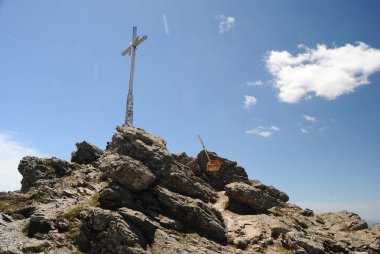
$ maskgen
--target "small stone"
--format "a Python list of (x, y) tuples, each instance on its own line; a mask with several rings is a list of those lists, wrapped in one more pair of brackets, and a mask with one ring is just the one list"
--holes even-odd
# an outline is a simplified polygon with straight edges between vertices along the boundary
[(16, 247), (14, 246), (11, 246), (7, 247), (7, 248), (3, 250), (3, 249), (0, 250), (0, 254), (23, 254), (23, 252)]
[(68, 221), (64, 220), (59, 222), (58, 221), (57, 228), (59, 233), (63, 233), (68, 231), (69, 229), (69, 225)]
[(300, 213), (305, 216), (309, 217), (314, 215), (314, 214), (313, 210), (306, 208), (307, 209), (302, 209)]
[(43, 252), (46, 248), (50, 246), (50, 245), (47, 241), (43, 241), (39, 240), (31, 239), (23, 245), (22, 250), (25, 253), (36, 253)]
[(65, 195), (67, 197), (72, 197), (77, 194), (73, 191), (69, 189), (65, 189), (62, 191), (63, 195)]
[(6, 214), (2, 214), (2, 217), (4, 221), (9, 222), (13, 222), (14, 221), (12, 217), (12, 216)]

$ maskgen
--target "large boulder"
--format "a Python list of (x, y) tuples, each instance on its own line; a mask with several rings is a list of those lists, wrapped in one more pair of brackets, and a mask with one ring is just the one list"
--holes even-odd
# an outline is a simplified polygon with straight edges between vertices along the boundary
[(170, 154), (166, 147), (166, 142), (162, 139), (146, 132), (142, 129), (133, 127), (128, 125), (124, 125), (122, 126), (118, 126), (115, 134), (113, 135), (112, 140), (107, 146), (107, 150), (123, 155), (128, 156), (135, 159), (140, 161), (150, 168), (155, 170), (159, 170), (170, 166), (172, 159)]
[(184, 165), (188, 165), (186, 164), (190, 163), (195, 159), (189, 156), (184, 152), (181, 153), (178, 153), (172, 154), (173, 160), (175, 160), (175, 161)]
[(371, 233), (376, 236), (377, 236), (377, 237), (379, 240), (380, 242), (380, 224), (374, 224), (371, 228)]
[[(324, 254), (329, 253), (331, 252), (326, 252), (324, 245), (327, 245), (319, 239), (317, 238), (311, 237), (306, 234), (302, 232), (298, 232), (292, 231), (285, 234), (281, 235), (282, 239), (281, 240), (282, 244), (287, 248), (292, 250), (293, 253), (303, 253), (320, 254)], [(341, 250), (337, 253), (346, 253), (344, 252), (340, 252)]]
[(99, 197), (98, 200), (102, 208), (116, 210), (121, 207), (130, 207), (130, 206), (135, 204), (136, 202), (136, 193), (133, 192), (129, 190), (122, 185), (114, 182), (111, 182), (108, 187), (104, 189), (99, 193)]
[(123, 207), (123, 208), (118, 209), (118, 213), (126, 220), (131, 222), (138, 226), (143, 232), (146, 237), (151, 241), (153, 240), (153, 237), (156, 229), (160, 227), (159, 223), (150, 218), (142, 212)]
[(140, 162), (130, 157), (116, 154), (109, 154), (100, 160), (99, 168), (104, 172), (103, 177), (109, 178), (121, 184), (127, 188), (133, 191), (138, 192), (146, 189), (154, 182), (156, 178), (154, 174), (145, 166)]
[(78, 243), (81, 251), (87, 253), (106, 253), (125, 254), (123, 253), (132, 254), (141, 254), (146, 253), (147, 242), (141, 230), (134, 224), (123, 218), (123, 216), (118, 213), (98, 208), (93, 208), (89, 213), (89, 215), (83, 219), (83, 225), (81, 229), (81, 233), (78, 239)]
[(33, 237), (36, 233), (40, 233), (45, 234), (49, 232), (52, 228), (52, 226), (50, 222), (46, 219), (44, 214), (34, 214), (30, 219), (30, 221), (28, 227), (28, 235), (29, 237)]
[(172, 192), (167, 189), (160, 186), (156, 186), (153, 191), (164, 211), (170, 216), (176, 219), (202, 235), (220, 242), (225, 243), (226, 241), (226, 237), (223, 220), (220, 212), (215, 209), (210, 207), (199, 199), (194, 199)]
[(228, 197), (230, 201), (245, 205), (251, 209), (255, 213), (262, 213), (273, 207), (283, 205), (282, 202), (270, 196), (263, 191), (245, 183), (240, 183), (232, 183), (225, 186), (226, 192), (225, 192)]
[(31, 187), (35, 187), (38, 180), (45, 179), (49, 179), (66, 176), (71, 174), (71, 172), (77, 167), (72, 163), (68, 162), (54, 157), (46, 159), (39, 158), (30, 156), (26, 156), (19, 162), (18, 170), (23, 177), (21, 184), (22, 184), (21, 191), (26, 193)]
[(93, 162), (100, 158), (103, 153), (103, 151), (94, 145), (89, 143), (85, 141), (78, 143), (76, 143), (77, 150), (72, 153), (71, 156), (71, 161), (76, 163), (83, 164), (88, 164)]
[(211, 186), (203, 180), (195, 175), (188, 167), (176, 162), (174, 162), (171, 167), (161, 173), (159, 177), (161, 184), (171, 190), (181, 194), (195, 198), (198, 198), (206, 202), (216, 202), (216, 195)]
[[(208, 159), (204, 151), (203, 151), (198, 154), (196, 159), (196, 163), (199, 167), (201, 171), (201, 177), (207, 182), (215, 188), (223, 191), (225, 185), (235, 182), (242, 182), (249, 183), (248, 176), (246, 172), (243, 167), (237, 166), (236, 162), (217, 156), (216, 153), (208, 152), (208, 154), (211, 160), (220, 160), (222, 165), (218, 172), (207, 172), (207, 163)], [(191, 168), (191, 164), (194, 168), (194, 164), (188, 163)], [(199, 170), (195, 168), (193, 171), (196, 172)]]
[(322, 213), (317, 215), (324, 220), (324, 227), (329, 229), (331, 230), (354, 231), (362, 229), (367, 229), (368, 227), (367, 223), (356, 214), (348, 211), (342, 211), (336, 212)]
[(290, 201), (289, 200), (289, 196), (285, 193), (279, 190), (273, 186), (268, 186), (257, 180), (250, 180), (250, 184), (254, 187), (258, 189), (262, 190), (268, 194), (269, 195), (284, 202)]

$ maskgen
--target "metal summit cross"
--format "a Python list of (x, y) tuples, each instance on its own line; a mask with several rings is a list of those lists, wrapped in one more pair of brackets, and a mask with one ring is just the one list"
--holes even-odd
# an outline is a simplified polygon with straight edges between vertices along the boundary
[(147, 39), (147, 36), (145, 35), (140, 38), (136, 36), (137, 32), (137, 27), (133, 26), (133, 32), (131, 44), (128, 48), (121, 53), (122, 56), (130, 55), (131, 57), (130, 71), (129, 88), (127, 99), (126, 110), (125, 120), (125, 124), (133, 126), (133, 79), (134, 71), (135, 53), (137, 46)]

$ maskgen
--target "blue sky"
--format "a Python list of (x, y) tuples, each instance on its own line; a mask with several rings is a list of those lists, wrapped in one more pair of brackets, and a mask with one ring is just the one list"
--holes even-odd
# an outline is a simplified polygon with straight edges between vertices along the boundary
[(208, 149), (237, 162), (246, 169), (250, 177), (275, 186), (289, 194), (291, 201), (318, 211), (349, 209), (370, 220), (380, 220), (380, 135), (380, 27), (380, 1), (323, 0), (319, 1), (218, 1), (214, 0), (170, 1), (45, 0), (25, 1), (1, 0), (0, 8), (0, 190), (18, 189), (20, 179), (16, 167), (22, 155), (54, 156), (69, 160), (76, 142), (86, 140), (103, 148), (114, 132), (116, 124), (123, 124), (129, 74), (129, 58), (119, 55), (129, 44), (133, 25), (138, 26), (138, 35), (147, 35), (149, 39), (139, 46), (136, 57), (134, 97), (134, 124), (166, 139), (171, 152), (184, 152), (194, 156), (201, 150), (196, 134), (201, 134)]

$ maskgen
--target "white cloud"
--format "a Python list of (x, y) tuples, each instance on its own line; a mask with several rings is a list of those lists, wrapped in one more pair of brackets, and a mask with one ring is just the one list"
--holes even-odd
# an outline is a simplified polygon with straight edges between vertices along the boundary
[(244, 98), (244, 108), (248, 109), (257, 103), (257, 99), (253, 96), (251, 96), (245, 95)]
[(0, 132), (0, 191), (10, 191), (17, 190), (21, 188), (20, 182), (22, 178), (17, 169), (19, 162), (22, 157), (29, 155), (38, 156), (42, 155), (36, 150), (25, 146), (21, 143), (15, 140), (14, 136), (9, 133), (5, 132)]
[(307, 132), (308, 134), (308, 130), (307, 130), (303, 128), (300, 129), (301, 132), (306, 134)]
[(221, 33), (221, 34), (228, 31), (234, 26), (235, 22), (235, 18), (231, 16), (218, 15), (220, 16), (218, 17), (219, 23), (219, 33)]
[(274, 77), (275, 86), (278, 91), (278, 96), (281, 101), (288, 103), (296, 103), (311, 96), (317, 96), (332, 100), (344, 94), (354, 92), (357, 87), (370, 83), (368, 77), (374, 73), (380, 71), (380, 50), (371, 47), (362, 42), (358, 42), (356, 45), (348, 44), (341, 47), (327, 48), (324, 44), (319, 45), (314, 49), (310, 49), (303, 46), (299, 46), (306, 51), (294, 56), (287, 51), (269, 51), (266, 60), (266, 66), (268, 70)]
[(162, 15), (163, 19), (164, 26), (165, 32), (168, 36), (169, 34), (169, 30), (168, 23), (167, 19), (166, 14), (164, 14)]
[(303, 116), (305, 120), (312, 122), (316, 122), (317, 120), (315, 117), (307, 115), (305, 115)]
[(249, 130), (246, 131), (247, 134), (253, 134), (266, 138), (270, 137), (275, 131), (280, 131), (280, 128), (276, 126), (267, 127), (259, 126), (260, 127), (253, 128)]
[(243, 84), (245, 86), (254, 87), (261, 86), (263, 85), (263, 81), (259, 80), (255, 81), (248, 81)]

